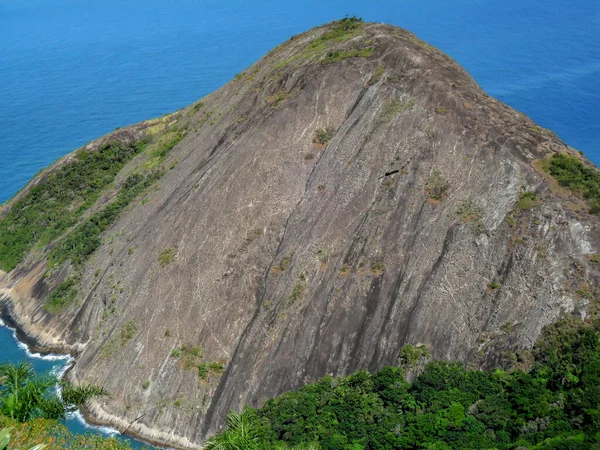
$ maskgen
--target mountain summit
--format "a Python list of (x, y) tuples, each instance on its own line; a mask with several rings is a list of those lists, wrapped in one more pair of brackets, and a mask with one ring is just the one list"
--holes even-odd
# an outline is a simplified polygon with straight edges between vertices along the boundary
[(361, 368), (372, 370), (398, 363), (399, 351), (407, 345), (419, 346), (434, 358), (461, 361), (478, 368), (527, 364), (518, 351), (531, 348), (542, 328), (565, 314), (587, 315), (597, 307), (600, 264), (600, 239), (597, 197), (598, 172), (585, 158), (519, 112), (488, 96), (456, 62), (403, 29), (346, 18), (292, 37), (214, 93), (176, 113), (118, 130), (73, 152), (38, 175), (0, 211), (0, 294), (5, 298), (5, 313), (38, 348), (75, 352), (78, 356), (69, 376), (72, 381), (99, 383), (113, 394), (110, 399), (92, 404), (88, 416), (158, 443), (184, 448), (198, 446), (222, 424), (227, 411), (245, 404), (259, 405), (269, 398), (329, 374), (344, 375)]

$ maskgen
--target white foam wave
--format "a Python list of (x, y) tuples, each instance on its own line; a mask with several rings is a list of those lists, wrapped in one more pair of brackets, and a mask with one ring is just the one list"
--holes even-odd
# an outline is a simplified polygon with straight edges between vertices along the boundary
[(79, 410), (69, 413), (68, 419), (76, 419), (84, 428), (101, 432), (103, 434), (111, 436), (120, 435), (121, 433), (117, 430), (111, 427), (94, 425), (87, 422)]
[(32, 352), (29, 346), (18, 339), (16, 329), (7, 325), (0, 317), (0, 326), (3, 326), (10, 330), (11, 330), (13, 338), (15, 341), (18, 347), (25, 351), (29, 358), (46, 360), (49, 361), (60, 361), (62, 360), (67, 361), (73, 358), (69, 355), (52, 354), (52, 353), (47, 354), (43, 354), (36, 352)]

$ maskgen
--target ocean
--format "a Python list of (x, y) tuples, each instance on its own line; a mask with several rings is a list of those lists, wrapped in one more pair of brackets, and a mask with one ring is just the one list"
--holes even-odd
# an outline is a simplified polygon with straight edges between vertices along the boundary
[[(118, 127), (159, 116), (188, 105), (226, 83), (276, 45), (309, 28), (350, 14), (368, 21), (384, 22), (406, 28), (459, 61), (489, 94), (532, 117), (540, 126), (552, 129), (568, 144), (584, 153), (600, 166), (600, 3), (596, 0), (549, 0), (545, 2), (530, 0), (379, 0), (370, 2), (350, 0), (287, 2), (268, 0), (256, 2), (203, 0), (156, 1), (0, 0), (0, 204), (10, 198), (39, 170), (70, 151)], [(0, 329), (0, 361), (28, 358), (6, 329)], [(56, 363), (33, 358), (40, 370), (51, 370)], [(69, 426), (78, 431), (75, 421)]]

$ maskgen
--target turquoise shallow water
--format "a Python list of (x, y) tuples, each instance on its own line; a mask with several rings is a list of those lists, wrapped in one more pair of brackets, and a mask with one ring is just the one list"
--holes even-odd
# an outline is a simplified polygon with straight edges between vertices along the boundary
[[(381, 0), (374, 2), (350, 0), (287, 2), (268, 0), (254, 2), (205, 0), (201, 2), (189, 0), (124, 2), (115, 0), (20, 0), (0, 0), (0, 203), (8, 199), (40, 169), (79, 146), (116, 128), (182, 108), (222, 85), (275, 46), (298, 32), (353, 13), (369, 21), (386, 22), (406, 28), (443, 50), (464, 66), (487, 92), (532, 117), (538, 124), (552, 129), (570, 145), (585, 152), (594, 163), (600, 164), (600, 5), (597, 0), (508, 1), (504, 0)], [(9, 331), (0, 327), (0, 360), (15, 360), (29, 357), (17, 345)], [(56, 363), (36, 358), (32, 359), (40, 370), (50, 370)], [(68, 426), (79, 432), (83, 426), (73, 419)]]

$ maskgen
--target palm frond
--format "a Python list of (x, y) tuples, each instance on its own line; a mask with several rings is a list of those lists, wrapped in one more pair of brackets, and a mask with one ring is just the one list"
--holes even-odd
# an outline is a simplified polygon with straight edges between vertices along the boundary
[(109, 395), (109, 393), (101, 386), (90, 384), (75, 386), (69, 383), (60, 383), (63, 385), (62, 398), (65, 403), (80, 406), (84, 405), (91, 399)]

